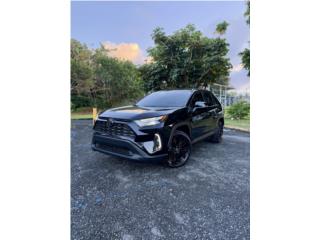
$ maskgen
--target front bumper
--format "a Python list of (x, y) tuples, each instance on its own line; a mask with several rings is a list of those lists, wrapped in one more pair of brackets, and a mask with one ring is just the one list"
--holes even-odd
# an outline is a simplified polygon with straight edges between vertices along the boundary
[(159, 154), (151, 155), (144, 151), (141, 146), (134, 142), (129, 140), (118, 138), (113, 138), (108, 136), (95, 134), (94, 133), (92, 141), (92, 150), (100, 152), (110, 155), (137, 161), (158, 161), (166, 158), (169, 154)]

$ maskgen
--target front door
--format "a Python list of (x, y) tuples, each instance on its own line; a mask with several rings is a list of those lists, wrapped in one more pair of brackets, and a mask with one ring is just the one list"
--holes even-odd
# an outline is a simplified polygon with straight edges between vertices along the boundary
[(189, 104), (189, 108), (191, 112), (192, 117), (191, 122), (192, 127), (191, 136), (191, 140), (193, 140), (201, 136), (206, 132), (207, 126), (206, 119), (207, 121), (208, 115), (207, 108), (205, 107), (195, 107), (195, 103), (198, 101), (204, 101), (203, 97), (200, 91), (196, 92), (195, 92)]
[(222, 110), (219, 110), (219, 106), (222, 107), (216, 103), (215, 99), (211, 92), (207, 91), (204, 91), (203, 93), (204, 101), (205, 101), (207, 106), (207, 110), (209, 114), (209, 118), (207, 120), (207, 132), (211, 132), (215, 131), (218, 125), (217, 121), (218, 119), (218, 113)]

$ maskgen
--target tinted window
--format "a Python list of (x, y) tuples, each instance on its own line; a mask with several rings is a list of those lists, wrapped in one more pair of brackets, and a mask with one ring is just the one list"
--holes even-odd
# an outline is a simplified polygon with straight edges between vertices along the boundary
[(196, 92), (192, 98), (191, 103), (190, 101), (190, 106), (193, 107), (194, 107), (195, 103), (195, 102), (200, 101), (204, 101), (202, 96), (201, 92)]
[(212, 94), (211, 96), (210, 92), (204, 91), (203, 93), (205, 103), (206, 101), (207, 106), (212, 106), (214, 104), (213, 101)]
[(178, 91), (163, 91), (155, 92), (147, 96), (142, 99), (136, 104), (137, 106), (146, 107), (185, 107), (192, 93), (191, 91), (187, 90), (180, 90)]
[(212, 94), (213, 102), (214, 105), (218, 106), (219, 109), (222, 110), (221, 104), (220, 103), (216, 97)]

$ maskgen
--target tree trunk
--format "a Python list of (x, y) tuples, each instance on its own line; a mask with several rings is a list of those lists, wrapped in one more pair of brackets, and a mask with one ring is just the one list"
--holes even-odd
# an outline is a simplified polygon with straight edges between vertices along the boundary
[(183, 77), (184, 81), (184, 84), (186, 88), (189, 87), (188, 75), (185, 74)]

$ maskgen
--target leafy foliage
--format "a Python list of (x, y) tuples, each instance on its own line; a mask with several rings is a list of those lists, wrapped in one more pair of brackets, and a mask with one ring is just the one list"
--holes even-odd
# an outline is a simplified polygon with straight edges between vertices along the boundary
[(140, 74), (135, 65), (127, 61), (122, 61), (109, 57), (106, 50), (102, 48), (103, 47), (93, 50), (89, 50), (86, 45), (72, 39), (71, 42), (71, 93), (72, 109), (76, 109), (80, 107), (92, 106), (96, 106), (100, 108), (104, 108), (113, 106), (123, 100), (128, 100), (136, 98), (143, 94)]
[(151, 63), (141, 66), (140, 69), (144, 83), (145, 91), (156, 90), (166, 88), (188, 88), (206, 86), (211, 83), (227, 84), (230, 68), (232, 67), (227, 56), (229, 46), (225, 39), (217, 38), (209, 38), (205, 36), (192, 25), (187, 26), (171, 35), (166, 35), (162, 28), (156, 28), (152, 35), (155, 45), (153, 48), (148, 49), (149, 56), (154, 60)]
[(237, 119), (237, 120), (241, 119), (245, 119), (249, 117), (250, 113), (250, 105), (249, 103), (244, 101), (241, 101), (232, 105), (226, 109), (229, 118), (230, 117), (232, 119)]
[(247, 75), (250, 76), (250, 51), (247, 47), (244, 51), (239, 53), (239, 54), (241, 57), (242, 63), (244, 67), (248, 72)]
[[(250, 76), (250, 49), (247, 48), (243, 51), (238, 54), (241, 56), (242, 63), (244, 67), (248, 72), (247, 75)], [(245, 13), (244, 14), (245, 17), (247, 17), (246, 23), (249, 25), (250, 23), (250, 2), (249, 0), (245, 3), (247, 4), (247, 8)]]
[(222, 22), (218, 24), (217, 23), (216, 29), (216, 33), (220, 34), (221, 35), (225, 34), (226, 31), (229, 24), (225, 21)]
[(94, 94), (99, 97), (97, 101), (98, 105), (110, 107), (124, 100), (133, 99), (137, 98), (143, 94), (142, 88), (142, 84), (139, 72), (135, 66), (135, 65), (128, 61), (121, 61), (117, 59), (113, 58), (107, 56), (106, 51), (102, 47), (95, 52), (93, 59), (94, 60), (95, 78), (95, 83)]
[[(229, 49), (229, 45), (226, 40), (220, 37), (216, 38), (209, 38), (205, 36), (192, 25), (187, 25), (186, 27), (177, 31), (171, 35), (166, 35), (162, 28), (156, 28), (153, 32), (152, 36), (155, 46), (147, 50), (152, 61), (139, 67), (128, 61), (123, 61), (108, 56), (108, 51), (102, 47), (95, 49), (90, 49), (85, 45), (74, 39), (71, 40), (71, 93), (72, 109), (76, 109), (80, 107), (96, 106), (100, 108), (104, 108), (118, 105), (124, 101), (129, 102), (143, 95), (144, 91), (156, 90), (172, 88), (193, 88), (204, 87), (212, 83), (227, 84), (229, 79), (229, 71), (232, 66), (227, 55)], [(221, 35), (226, 31), (228, 24), (226, 21), (217, 26), (217, 31)]]
[(247, 3), (247, 8), (245, 13), (244, 14), (245, 18), (246, 16), (247, 18), (246, 22), (249, 26), (250, 22), (250, 2), (251, 1), (247, 0), (246, 5)]
[(93, 71), (92, 67), (90, 63), (91, 55), (92, 54), (85, 44), (81, 44), (81, 43), (73, 39), (71, 41), (71, 92), (75, 94), (80, 94), (86, 91), (86, 90), (90, 85), (92, 83)]
[(71, 109), (74, 110), (78, 109), (78, 108), (90, 106), (91, 102), (89, 97), (80, 95), (73, 94), (72, 96), (71, 94)]

